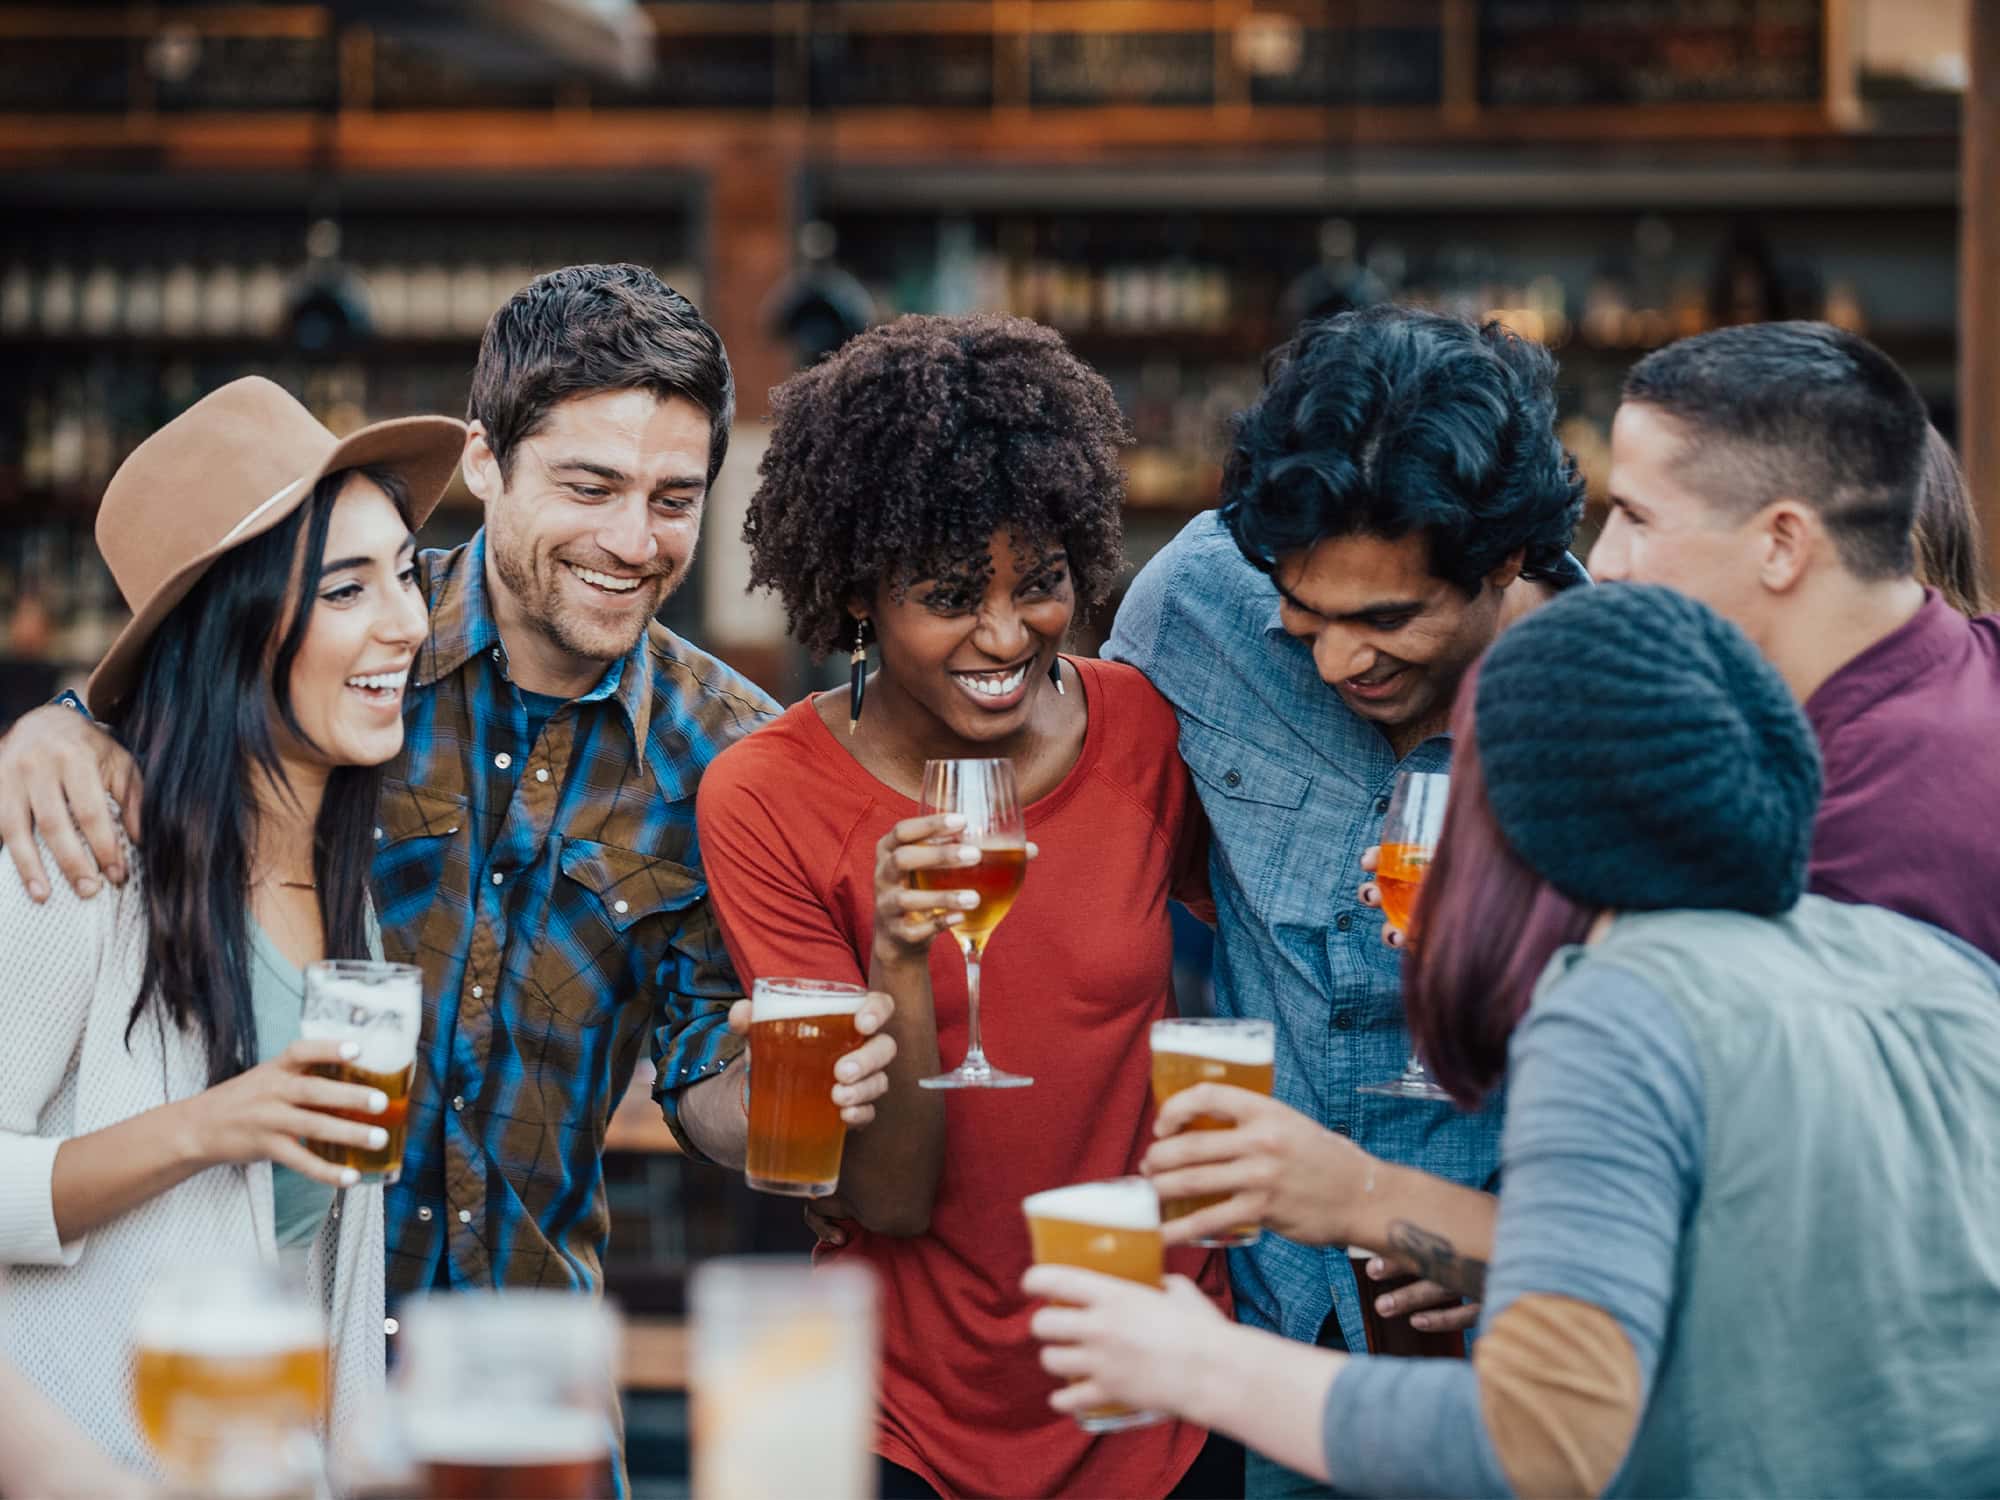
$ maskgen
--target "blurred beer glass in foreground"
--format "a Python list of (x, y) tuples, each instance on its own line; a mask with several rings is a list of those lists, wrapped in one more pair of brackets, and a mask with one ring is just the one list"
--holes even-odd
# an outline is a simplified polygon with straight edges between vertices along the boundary
[(863, 1264), (832, 1263), (815, 1271), (804, 1261), (780, 1256), (711, 1259), (696, 1268), (691, 1286), (692, 1346), (693, 1492), (697, 1500), (863, 1500), (876, 1494), (874, 1456), (878, 1335), (875, 1274)]
[(135, 1401), (139, 1424), (177, 1489), (206, 1495), (312, 1493), (319, 1469), (317, 1432), (325, 1418), (328, 1393), (327, 1346), (323, 1319), (306, 1294), (301, 1266), (225, 1265), (179, 1267), (154, 1280), (142, 1298), (132, 1329)]
[(1400, 1274), (1373, 1281), (1366, 1274), (1366, 1265), (1378, 1252), (1357, 1246), (1347, 1250), (1360, 1298), (1368, 1354), (1401, 1357), (1463, 1357), (1465, 1353), (1464, 1334), (1456, 1331), (1422, 1331), (1415, 1328), (1407, 1315), (1386, 1319), (1375, 1309), (1376, 1298), (1411, 1285), (1420, 1278), (1413, 1274)]
[[(1212, 1018), (1187, 1018), (1156, 1021), (1151, 1028), (1152, 1086), (1156, 1109), (1174, 1094), (1202, 1082), (1223, 1083), (1268, 1096), (1273, 1090), (1275, 1030), (1271, 1021)], [(1223, 1201), (1223, 1194), (1161, 1201), (1161, 1218), (1176, 1219)], [(1240, 1246), (1255, 1242), (1261, 1231), (1250, 1224), (1227, 1236), (1201, 1238), (1194, 1243), (1210, 1246)], [(1200, 1115), (1184, 1128), (1194, 1130), (1230, 1129), (1233, 1122), (1218, 1116)]]
[(599, 1300), (567, 1291), (511, 1291), (421, 1296), (405, 1304), (398, 1378), (404, 1442), (421, 1483), (420, 1493), (431, 1500), (597, 1500), (611, 1495), (610, 1446), (619, 1336), (616, 1311)]
[[(1023, 1200), (1035, 1263), (1075, 1266), (1154, 1287), (1163, 1285), (1164, 1257), (1158, 1196), (1148, 1179), (1134, 1176), (1083, 1183), (1038, 1193)], [(1164, 1413), (1108, 1405), (1078, 1414), (1077, 1421), (1084, 1430), (1096, 1433), (1119, 1431), (1164, 1420)]]
[(353, 1042), (361, 1050), (354, 1060), (312, 1068), (317, 1075), (381, 1090), (390, 1103), (380, 1116), (330, 1110), (338, 1117), (385, 1128), (389, 1136), (386, 1145), (378, 1150), (316, 1142), (306, 1143), (321, 1158), (358, 1171), (362, 1182), (395, 1183), (399, 1178), (406, 1137), (410, 1090), (421, 1020), (421, 971), (410, 965), (361, 960), (330, 960), (312, 963), (306, 971), (302, 1039)]
[(863, 1043), (854, 1018), (868, 992), (855, 985), (800, 979), (759, 979), (754, 983), (749, 1044), (751, 1057), (746, 1178), (750, 1187), (770, 1193), (813, 1198), (831, 1195), (838, 1182), (846, 1128), (832, 1097), (837, 1059)]

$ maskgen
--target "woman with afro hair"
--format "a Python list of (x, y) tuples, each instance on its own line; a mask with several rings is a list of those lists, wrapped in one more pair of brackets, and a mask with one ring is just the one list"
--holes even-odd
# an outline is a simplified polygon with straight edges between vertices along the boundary
[[(1173, 711), (1134, 668), (1060, 653), (1077, 611), (1103, 602), (1122, 564), (1118, 451), (1127, 429), (1108, 387), (1049, 330), (1017, 317), (905, 317), (861, 336), (773, 392), (775, 426), (745, 527), (756, 582), (779, 592), (795, 638), (815, 654), (864, 646), (875, 659), (857, 720), (847, 690), (814, 695), (723, 754), (702, 778), (698, 822), (707, 875), (739, 978), (800, 975), (865, 984), (893, 995), (897, 1054), (873, 1129), (849, 1139), (838, 1194), (812, 1215), (824, 1257), (867, 1261), (882, 1283), (881, 1490), (883, 1496), (1240, 1493), (1240, 1451), (1180, 1422), (1094, 1437), (1050, 1409), (1018, 1282), (1031, 1257), (1019, 1200), (1042, 1189), (1134, 1172), (1151, 1138), (1148, 1028), (1172, 1012), (1169, 898), (1206, 908), (1206, 824), (1179, 757)], [(963, 859), (944, 819), (918, 816), (928, 758), (1012, 759), (1036, 860), (985, 955), (981, 1028), (992, 1055), (1036, 1081), (1030, 1091), (924, 1090), (917, 1083), (967, 1052), (965, 972), (956, 944), (933, 942), (960, 918), (904, 884), (906, 871)], [(1221, 1252), (1184, 1249), (1168, 1259), (1227, 1307)]]

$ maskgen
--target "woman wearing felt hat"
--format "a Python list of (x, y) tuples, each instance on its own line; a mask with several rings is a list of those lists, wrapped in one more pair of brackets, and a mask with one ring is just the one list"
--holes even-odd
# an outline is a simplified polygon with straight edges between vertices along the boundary
[[(1033, 1322), (1061, 1409), (1124, 1401), (1216, 1427), (1347, 1494), (1985, 1494), (2000, 1472), (2000, 1004), (2000, 968), (1959, 940), (1888, 911), (1802, 895), (1821, 771), (1813, 735), (1782, 681), (1738, 630), (1701, 605), (1661, 588), (1615, 585), (1568, 594), (1504, 633), (1460, 695), (1451, 796), (1404, 983), (1411, 1028), (1436, 1079), (1468, 1105), (1509, 1080), (1499, 1201), (1381, 1162), (1272, 1100), (1211, 1084), (1184, 1091), (1163, 1110), (1145, 1168), (1163, 1194), (1228, 1193), (1213, 1222), (1256, 1219), (1305, 1242), (1391, 1248), (1484, 1303), (1472, 1360), (1349, 1357), (1223, 1323), (1185, 1283), (1162, 1293), (1055, 1266), (1031, 1271), (1025, 1289), (1052, 1302)], [(1229, 1117), (1238, 1128), (1170, 1135), (1196, 1113)]]
[(97, 541), (134, 617), (90, 678), (89, 709), (116, 732), (141, 766), (141, 841), (124, 851), (135, 878), (86, 900), (65, 888), (34, 904), (9, 861), (0, 878), (0, 1255), (11, 1272), (0, 1350), (117, 1460), (155, 1469), (133, 1415), (128, 1334), (138, 1300), (161, 1271), (305, 1253), (312, 1292), (327, 1314), (333, 1427), (383, 1382), (383, 1238), (381, 1191), (312, 1153), (303, 1142), (368, 1147), (379, 1129), (328, 1112), (379, 1109), (372, 1090), (310, 1075), (309, 1066), (339, 1060), (340, 1043), (299, 1041), (302, 967), (323, 958), (379, 958), (366, 886), (378, 770), (402, 745), (401, 684), (428, 627), (413, 579), (411, 532), (435, 506), (456, 466), (465, 429), (442, 416), (389, 420), (338, 440), (277, 385), (250, 377), (217, 390), (142, 444), (114, 475), (97, 517)]

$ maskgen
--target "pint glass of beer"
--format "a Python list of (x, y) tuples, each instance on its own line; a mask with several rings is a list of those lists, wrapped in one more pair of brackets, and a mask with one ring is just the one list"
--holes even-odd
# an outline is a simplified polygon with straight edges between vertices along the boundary
[[(1224, 1083), (1269, 1096), (1274, 1085), (1275, 1024), (1264, 1019), (1180, 1018), (1155, 1022), (1151, 1028), (1152, 1084), (1155, 1106), (1161, 1106), (1174, 1094), (1201, 1082)], [(1162, 1219), (1178, 1218), (1223, 1201), (1221, 1194), (1161, 1201)], [(1239, 1246), (1254, 1243), (1261, 1232), (1253, 1223), (1224, 1236), (1203, 1238), (1195, 1242), (1207, 1246)], [(1222, 1117), (1201, 1115), (1185, 1128), (1197, 1130), (1227, 1129), (1232, 1122)]]
[(1351, 1269), (1359, 1291), (1368, 1354), (1401, 1357), (1464, 1357), (1465, 1351), (1464, 1334), (1453, 1331), (1425, 1331), (1414, 1328), (1408, 1317), (1384, 1318), (1374, 1307), (1378, 1297), (1410, 1285), (1420, 1278), (1413, 1274), (1396, 1275), (1377, 1281), (1367, 1277), (1366, 1265), (1378, 1252), (1357, 1246), (1348, 1248)]
[(868, 992), (859, 986), (826, 981), (759, 978), (754, 984), (749, 1046), (751, 1058), (746, 1179), (751, 1188), (775, 1194), (815, 1198), (832, 1194), (838, 1182), (846, 1129), (832, 1095), (837, 1059), (863, 1044), (854, 1019)]
[(693, 1493), (697, 1500), (868, 1500), (876, 1494), (876, 1372), (879, 1342), (876, 1277), (867, 1265), (843, 1260), (814, 1269), (806, 1260), (777, 1255), (710, 1259), (695, 1270), (690, 1290)]
[(413, 965), (362, 960), (328, 960), (312, 964), (306, 969), (302, 1038), (353, 1042), (361, 1049), (355, 1060), (313, 1067), (317, 1075), (382, 1091), (390, 1103), (380, 1116), (332, 1110), (338, 1117), (386, 1129), (389, 1140), (379, 1151), (309, 1140), (308, 1147), (325, 1160), (357, 1170), (361, 1182), (395, 1183), (399, 1178), (407, 1131), (409, 1099), (421, 1021), (421, 976)]
[(317, 1434), (325, 1419), (328, 1393), (327, 1348), (323, 1320), (306, 1293), (302, 1277), (286, 1276), (273, 1266), (213, 1264), (174, 1269), (151, 1284), (142, 1297), (132, 1328), (135, 1404), (140, 1427), (178, 1489), (193, 1493), (228, 1493), (244, 1476), (256, 1477), (263, 1488), (311, 1493), (318, 1470)]
[(577, 1293), (537, 1290), (424, 1295), (409, 1302), (403, 1317), (398, 1385), (406, 1449), (428, 1500), (601, 1500), (612, 1493), (610, 1457), (618, 1346), (618, 1315), (603, 1301)]
[[(1035, 1263), (1075, 1266), (1159, 1288), (1164, 1280), (1164, 1249), (1160, 1231), (1160, 1204), (1152, 1184), (1144, 1177), (1131, 1176), (1079, 1184), (1034, 1194), (1023, 1200)], [(1165, 1420), (1165, 1413), (1109, 1405), (1077, 1414), (1078, 1425), (1093, 1433), (1120, 1431)]]

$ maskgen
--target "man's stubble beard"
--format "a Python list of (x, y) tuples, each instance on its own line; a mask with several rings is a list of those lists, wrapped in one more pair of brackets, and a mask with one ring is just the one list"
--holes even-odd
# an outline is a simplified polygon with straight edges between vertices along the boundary
[[(545, 585), (526, 569), (510, 547), (494, 546), (492, 554), (497, 574), (520, 608), (528, 623), (563, 653), (574, 658), (608, 665), (627, 656), (645, 634), (650, 623), (680, 582), (679, 576), (669, 574), (657, 600), (639, 617), (630, 637), (610, 651), (580, 634), (564, 616), (560, 600), (560, 581), (553, 572), (565, 565), (551, 556), (551, 573)], [(640, 588), (658, 587), (650, 581)]]

